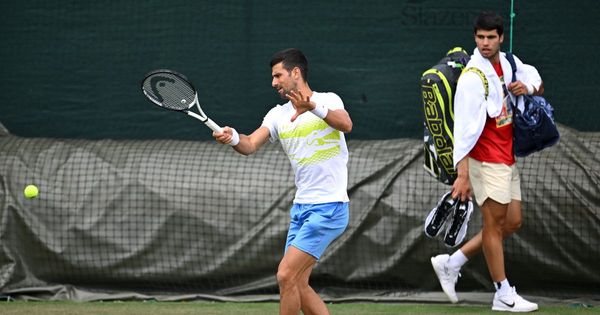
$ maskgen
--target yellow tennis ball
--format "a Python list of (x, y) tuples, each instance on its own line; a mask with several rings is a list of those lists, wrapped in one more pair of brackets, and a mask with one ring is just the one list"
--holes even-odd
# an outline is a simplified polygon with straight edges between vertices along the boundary
[(24, 196), (29, 199), (31, 199), (37, 197), (39, 192), (38, 187), (30, 184), (31, 185), (26, 186), (24, 190)]

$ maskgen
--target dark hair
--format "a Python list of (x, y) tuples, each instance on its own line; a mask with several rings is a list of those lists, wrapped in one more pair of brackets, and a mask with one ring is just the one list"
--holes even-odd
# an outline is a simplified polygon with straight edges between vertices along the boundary
[(479, 30), (487, 30), (485, 31), (497, 30), (498, 35), (501, 36), (503, 35), (503, 18), (499, 15), (493, 12), (481, 12), (474, 22), (474, 26), (473, 30), (474, 34)]
[(308, 62), (306, 58), (303, 53), (299, 50), (295, 48), (289, 48), (278, 52), (273, 55), (269, 65), (272, 67), (282, 61), (283, 68), (290, 72), (296, 67), (300, 68), (301, 75), (305, 82), (307, 81), (308, 73)]

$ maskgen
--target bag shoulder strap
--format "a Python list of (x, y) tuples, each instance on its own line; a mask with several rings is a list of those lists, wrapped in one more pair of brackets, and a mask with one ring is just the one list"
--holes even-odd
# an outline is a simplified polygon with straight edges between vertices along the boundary
[(486, 101), (489, 95), (489, 84), (487, 79), (484, 73), (479, 68), (473, 67), (468, 67), (461, 72), (463, 73), (468, 72), (472, 72), (477, 74), (480, 77), (482, 81), (484, 86), (485, 99)]
[(515, 60), (513, 55), (511, 52), (507, 52), (506, 54), (506, 58), (509, 62), (511, 66), (512, 72), (512, 82), (515, 82), (516, 80), (516, 74), (517, 68)]
[[(511, 52), (506, 52), (506, 58), (509, 62), (511, 66), (512, 72), (512, 79), (511, 83), (516, 81), (516, 74), (517, 68), (514, 56)], [(511, 106), (519, 112), (518, 108), (515, 103), (511, 102), (510, 101)], [(529, 107), (527, 102), (524, 103), (525, 109), (526, 111)], [(525, 99), (527, 97), (525, 96), (521, 96)], [(515, 97), (516, 100), (519, 97)]]

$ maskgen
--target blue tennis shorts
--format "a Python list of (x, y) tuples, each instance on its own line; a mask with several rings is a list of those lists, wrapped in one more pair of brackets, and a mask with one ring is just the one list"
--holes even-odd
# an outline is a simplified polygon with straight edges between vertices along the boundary
[(307, 253), (319, 260), (326, 248), (339, 236), (343, 233), (347, 226), (349, 221), (349, 207), (348, 202), (331, 202), (333, 203), (311, 204), (293, 204), (290, 212), (291, 220), (286, 243), (285, 252), (291, 245), (302, 251)]

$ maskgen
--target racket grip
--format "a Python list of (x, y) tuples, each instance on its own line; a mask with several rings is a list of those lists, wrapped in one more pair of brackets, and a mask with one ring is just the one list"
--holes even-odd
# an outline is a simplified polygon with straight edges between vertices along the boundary
[(212, 130), (219, 133), (223, 131), (223, 129), (213, 121), (209, 118), (207, 118), (207, 119), (204, 123)]

